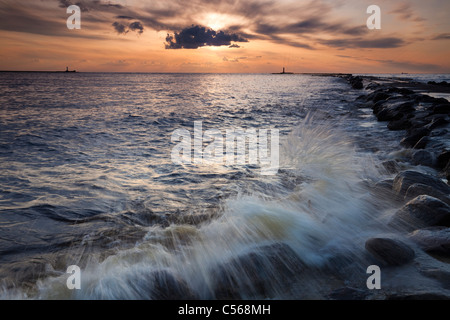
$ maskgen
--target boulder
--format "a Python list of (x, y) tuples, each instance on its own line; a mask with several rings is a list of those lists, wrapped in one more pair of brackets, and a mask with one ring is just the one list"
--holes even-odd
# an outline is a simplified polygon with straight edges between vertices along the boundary
[(386, 121), (399, 120), (404, 117), (408, 114), (414, 111), (414, 103), (409, 101), (407, 102), (401, 100), (394, 102), (385, 104), (376, 114), (377, 119), (380, 121)]
[(436, 177), (426, 174), (411, 170), (407, 170), (400, 173), (394, 178), (393, 186), (393, 190), (399, 195), (404, 196), (409, 187), (414, 184), (418, 183), (430, 186), (439, 191), (445, 194), (450, 194), (450, 187), (440, 179)]
[(412, 155), (412, 161), (414, 165), (420, 165), (432, 167), (434, 165), (435, 161), (433, 154), (426, 150), (416, 150)]
[(186, 282), (178, 277), (174, 275), (166, 270), (160, 270), (152, 273), (152, 277), (153, 283), (151, 291), (151, 295), (152, 299), (157, 300), (189, 300), (198, 299), (198, 296), (191, 290)]
[(403, 88), (392, 87), (387, 90), (388, 93), (397, 93), (403, 95), (410, 95), (414, 94), (414, 91), (410, 90), (411, 89)]
[(415, 256), (414, 250), (402, 241), (396, 239), (386, 238), (371, 238), (366, 241), (365, 246), (366, 250), (374, 256), (378, 260), (383, 263), (390, 266), (396, 266), (405, 264), (413, 260)]
[(373, 96), (372, 98), (371, 96), (371, 100), (375, 103), (379, 101), (388, 99), (390, 96), (390, 95), (384, 92), (376, 92)]
[(439, 104), (434, 106), (433, 109), (433, 114), (450, 114), (450, 104), (446, 103), (448, 104)]
[(437, 160), (437, 167), (441, 169), (444, 169), (449, 162), (450, 160), (450, 151), (448, 150), (444, 150), (438, 155)]
[(441, 117), (438, 117), (434, 119), (425, 126), (425, 128), (432, 130), (433, 130), (440, 127), (447, 125), (449, 123), (446, 119)]
[(293, 282), (296, 276), (304, 270), (305, 265), (291, 248), (287, 244), (281, 243), (274, 244), (258, 247), (247, 253), (242, 254), (218, 266), (212, 270), (212, 281), (214, 293), (216, 299), (236, 299), (262, 297), (267, 297), (279, 290), (286, 291)]
[(352, 76), (351, 78), (350, 76), (348, 80), (351, 85), (353, 89), (363, 89), (363, 80), (362, 78), (358, 76), (354, 77)]
[(433, 226), (445, 226), (450, 225), (450, 206), (438, 199), (427, 195), (420, 195), (410, 201), (395, 213), (389, 224), (395, 227), (399, 226), (408, 230), (411, 230)]
[(419, 272), (425, 276), (434, 279), (439, 282), (442, 286), (442, 287), (446, 289), (450, 289), (450, 272), (444, 270), (436, 269), (426, 269)]
[(190, 300), (199, 299), (199, 297), (193, 292), (185, 281), (170, 271), (165, 269), (160, 269), (158, 270), (149, 270), (145, 272), (138, 272), (130, 273), (128, 277), (125, 278), (126, 284), (126, 290), (118, 290), (115, 299), (130, 299), (130, 298), (146, 300)]
[(425, 251), (430, 252), (434, 252), (450, 256), (450, 228), (442, 227), (432, 227), (413, 231), (409, 236), (409, 238)]
[(417, 128), (407, 132), (407, 134), (399, 143), (405, 147), (411, 148), (418, 143), (418, 141), (424, 137), (429, 135), (431, 130), (426, 128)]
[(443, 171), (444, 174), (447, 180), (450, 181), (450, 161), (449, 161)]
[(428, 185), (417, 183), (412, 185), (407, 189), (407, 191), (405, 195), (405, 200), (407, 200), (408, 201), (421, 195), (428, 195), (438, 199), (450, 205), (450, 196), (440, 191), (439, 191)]
[(381, 86), (380, 84), (372, 82), (373, 83), (369, 83), (366, 88), (368, 90), (375, 90), (376, 88), (377, 92)]
[(413, 147), (413, 149), (425, 149), (427, 144), (428, 144), (429, 140), (429, 137), (425, 136), (421, 138)]
[(411, 123), (408, 117), (404, 115), (403, 116), (401, 119), (395, 120), (391, 120), (388, 124), (387, 126), (389, 130), (394, 131), (405, 130), (410, 128), (411, 127)]

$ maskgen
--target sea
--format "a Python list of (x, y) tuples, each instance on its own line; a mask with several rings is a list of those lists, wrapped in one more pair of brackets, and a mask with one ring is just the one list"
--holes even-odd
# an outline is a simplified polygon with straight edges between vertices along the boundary
[[(345, 286), (366, 290), (368, 259), (364, 249), (365, 239), (387, 231), (386, 221), (399, 205), (370, 190), (376, 182), (394, 177), (379, 164), (394, 159), (408, 169), (407, 152), (398, 146), (403, 132), (388, 132), (385, 123), (378, 122), (370, 109), (361, 107), (355, 101), (366, 90), (353, 90), (343, 78), (316, 75), (90, 73), (1, 72), (0, 77), (0, 299), (136, 299), (187, 298), (182, 292), (199, 299), (219, 298), (217, 278), (229, 267), (234, 269), (232, 280), (234, 296), (243, 299), (328, 299), (330, 292)], [(194, 161), (194, 134), (201, 121), (201, 135), (210, 130), (225, 135), (228, 130), (279, 132), (278, 147), (279, 162), (273, 174), (262, 174), (262, 162), (228, 162), (204, 163)], [(244, 259), (262, 248), (274, 248), (275, 243), (287, 246), (305, 271), (292, 274), (276, 265), (285, 261), (267, 264), (260, 275), (248, 274)], [(411, 283), (412, 272), (406, 270), (393, 278), (387, 287), (427, 287), (426, 280)], [(173, 154), (179, 141), (174, 139), (175, 132), (183, 132), (192, 150), (186, 150), (184, 161), (174, 161)], [(423, 81), (448, 81), (449, 75), (383, 75)], [(69, 266), (77, 266), (81, 272), (79, 289), (68, 288)], [(248, 287), (254, 277), (265, 289)], [(200, 143), (200, 155), (208, 146), (208, 139)], [(162, 294), (166, 287), (173, 296)]]

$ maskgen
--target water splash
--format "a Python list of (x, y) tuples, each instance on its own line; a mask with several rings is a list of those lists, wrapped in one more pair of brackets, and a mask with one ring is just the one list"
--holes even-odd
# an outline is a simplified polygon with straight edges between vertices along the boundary
[[(181, 297), (211, 299), (218, 297), (218, 277), (227, 278), (225, 282), (237, 287), (239, 297), (249, 298), (268, 297), (276, 298), (282, 296), (289, 288), (281, 288), (287, 274), (276, 273), (280, 263), (292, 269), (302, 264), (302, 270), (323, 270), (329, 266), (331, 259), (340, 254), (353, 259), (360, 254), (362, 235), (375, 230), (368, 230), (368, 221), (373, 220), (374, 210), (367, 198), (367, 191), (360, 182), (368, 175), (365, 165), (369, 159), (357, 154), (350, 139), (328, 123), (319, 123), (309, 115), (300, 126), (293, 130), (283, 143), (281, 150), (283, 167), (279, 175), (266, 182), (268, 193), (248, 191), (226, 200), (222, 203), (220, 216), (199, 226), (173, 224), (168, 227), (155, 226), (149, 227), (146, 236), (131, 249), (120, 251), (102, 261), (92, 259), (83, 271), (82, 290), (72, 293), (65, 288), (65, 275), (38, 282), (39, 298), (119, 299), (147, 299), (170, 298), (160, 292), (162, 288), (172, 294), (171, 298)], [(275, 259), (265, 257), (268, 252), (259, 252), (259, 248), (273, 249), (272, 244), (286, 244), (292, 250), (292, 265), (287, 262), (290, 258), (280, 254), (279, 248), (274, 251)], [(246, 273), (255, 256), (268, 263), (263, 271), (258, 267), (259, 272), (272, 279), (254, 279), (259, 276)], [(303, 277), (299, 271), (290, 275), (289, 283), (298, 282)], [(268, 282), (272, 286), (261, 291), (260, 284)], [(310, 275), (310, 281), (317, 281), (317, 276)], [(293, 180), (297, 183), (285, 184), (285, 180)], [(351, 262), (357, 265), (358, 260)]]

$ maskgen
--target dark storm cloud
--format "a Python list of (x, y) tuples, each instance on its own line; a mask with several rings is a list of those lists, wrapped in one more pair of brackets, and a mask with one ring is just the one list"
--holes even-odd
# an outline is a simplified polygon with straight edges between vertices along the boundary
[(397, 48), (406, 45), (405, 41), (399, 38), (391, 37), (382, 38), (369, 40), (359, 38), (345, 39), (341, 39), (323, 40), (319, 41), (324, 45), (332, 47), (341, 48), (379, 48), (383, 49), (390, 48)]
[(126, 34), (130, 31), (136, 31), (140, 34), (142, 34), (144, 30), (144, 28), (141, 22), (137, 21), (134, 22), (127, 25), (124, 24), (116, 21), (112, 25), (117, 33), (120, 34)]
[(134, 18), (129, 16), (123, 15), (119, 15), (114, 18), (118, 19), (131, 20), (136, 19)]
[(137, 21), (134, 22), (129, 25), (129, 29), (133, 31), (138, 31), (139, 34), (142, 34), (144, 30), (144, 28), (141, 22)]
[(128, 32), (127, 27), (123, 24), (118, 22), (114, 22), (112, 25), (117, 33), (120, 34), (126, 34)]
[(221, 31), (217, 31), (200, 26), (193, 26), (183, 29), (181, 32), (167, 35), (165, 45), (166, 49), (196, 49), (205, 46), (230, 46), (232, 42), (248, 42), (248, 40), (237, 34), (232, 34)]

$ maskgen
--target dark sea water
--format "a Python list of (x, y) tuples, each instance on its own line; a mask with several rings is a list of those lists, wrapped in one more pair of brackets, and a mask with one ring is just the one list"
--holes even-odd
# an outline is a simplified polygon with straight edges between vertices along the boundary
[[(287, 244), (308, 267), (308, 272), (290, 280), (292, 287), (279, 286), (287, 275), (277, 273), (277, 266), (271, 266), (269, 276), (276, 281), (263, 298), (326, 298), (327, 293), (346, 284), (365, 287), (367, 262), (364, 255), (364, 241), (371, 235), (386, 231), (382, 220), (391, 213), (393, 205), (371, 192), (367, 186), (382, 179), (393, 177), (378, 166), (381, 161), (394, 158), (403, 160), (398, 145), (401, 133), (387, 131), (384, 124), (377, 122), (370, 110), (358, 108), (354, 101), (361, 93), (352, 89), (340, 78), (299, 75), (139, 74), (65, 73), (0, 73), (0, 293), (2, 298), (148, 299), (161, 298), (154, 293), (157, 282), (151, 274), (164, 271), (189, 286), (195, 296), (204, 299), (216, 299), (215, 272), (230, 261), (262, 246), (278, 243)], [(194, 121), (202, 121), (203, 130), (215, 129), (223, 132), (232, 128), (278, 129), (280, 133), (280, 167), (276, 175), (261, 175), (260, 165), (218, 165), (174, 164), (171, 158), (173, 132), (179, 128), (194, 133)], [(82, 269), (81, 290), (68, 291), (66, 268), (76, 264)], [(240, 274), (237, 289), (246, 280), (245, 268), (233, 264), (235, 274)], [(242, 290), (241, 298), (262, 298), (258, 290)], [(407, 287), (409, 274), (398, 285)], [(340, 269), (328, 268), (334, 264)]]

